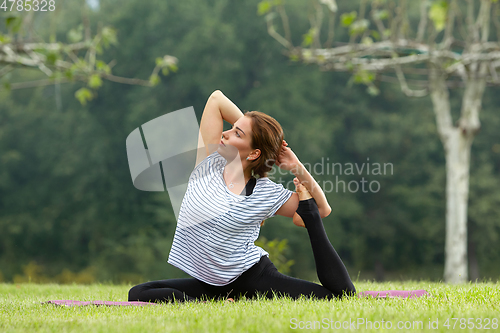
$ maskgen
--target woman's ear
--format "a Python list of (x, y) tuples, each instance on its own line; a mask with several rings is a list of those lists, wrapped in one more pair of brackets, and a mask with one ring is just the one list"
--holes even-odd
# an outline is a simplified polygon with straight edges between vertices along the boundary
[(261, 150), (259, 149), (255, 149), (251, 154), (253, 162), (254, 161), (261, 155)]

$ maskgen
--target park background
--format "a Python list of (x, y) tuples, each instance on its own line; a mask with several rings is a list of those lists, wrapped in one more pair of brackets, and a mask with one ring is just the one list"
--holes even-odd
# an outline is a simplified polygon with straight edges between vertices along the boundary
[[(313, 174), (320, 184), (326, 181), (374, 181), (381, 183), (377, 193), (344, 190), (326, 192), (333, 212), (323, 220), (330, 240), (344, 261), (353, 279), (399, 280), (414, 279), (442, 280), (444, 265), (445, 222), (445, 165), (443, 149), (438, 137), (430, 98), (410, 99), (401, 93), (399, 86), (376, 81), (381, 93), (372, 97), (363, 85), (349, 84), (350, 73), (320, 72), (316, 66), (291, 61), (282, 54), (282, 47), (268, 34), (264, 18), (256, 13), (259, 1), (125, 1), (101, 0), (94, 9), (86, 7), (82, 1), (60, 0), (54, 13), (36, 13), (36, 33), (47, 40), (51, 34), (58, 41), (67, 41), (67, 32), (81, 24), (83, 15), (87, 13), (94, 33), (100, 23), (117, 28), (119, 44), (105, 51), (103, 61), (117, 60), (112, 73), (126, 77), (148, 78), (157, 57), (167, 54), (178, 58), (178, 70), (161, 77), (161, 82), (153, 88), (105, 82), (94, 99), (83, 105), (74, 96), (81, 83), (12, 90), (2, 85), (0, 90), (0, 282), (94, 282), (137, 283), (147, 280), (186, 277), (184, 273), (166, 263), (176, 223), (167, 193), (138, 191), (132, 184), (124, 142), (129, 133), (149, 120), (182, 108), (193, 106), (199, 121), (206, 100), (213, 91), (219, 89), (243, 110), (260, 110), (276, 118), (283, 126), (286, 140), (303, 163), (352, 163), (360, 167), (365, 163), (392, 163), (393, 174)], [(498, 88), (488, 87), (483, 99), (482, 126), (472, 146), (468, 216), (469, 279), (497, 279), (500, 275), (500, 130)], [(287, 240), (288, 248), (281, 252), (287, 259), (270, 257), (278, 262), (294, 261), (287, 274), (316, 281), (314, 261), (306, 230), (295, 227), (290, 219), (278, 216), (266, 221), (260, 235), (268, 240)], [(295, 9), (288, 12), (294, 37), (301, 39), (309, 24), (299, 1), (293, 1)], [(23, 70), (1, 80), (12, 82), (40, 79), (44, 75), (32, 70)], [(462, 90), (452, 89), (452, 104), (457, 118)], [(357, 1), (339, 3), (339, 12), (357, 9)], [(282, 176), (285, 182), (292, 180), (292, 176)]]

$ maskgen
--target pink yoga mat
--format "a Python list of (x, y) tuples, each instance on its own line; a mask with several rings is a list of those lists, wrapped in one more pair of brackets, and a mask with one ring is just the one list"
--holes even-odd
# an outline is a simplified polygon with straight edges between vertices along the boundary
[(159, 305), (154, 303), (135, 301), (130, 302), (124, 301), (120, 302), (108, 301), (99, 301), (101, 300), (93, 301), (86, 301), (66, 300), (50, 300), (41, 304), (51, 304), (69, 306), (76, 306), (95, 305), (118, 306), (140, 306)]
[[(65, 300), (50, 300), (41, 304), (50, 304), (66, 306), (82, 306), (91, 305), (120, 306), (143, 306), (158, 305), (157, 303), (153, 303), (136, 301), (129, 302), (125, 301), (121, 302), (105, 301), (87, 301)], [(430, 296), (426, 290), (387, 290), (385, 291), (365, 291), (358, 293), (358, 297), (386, 298), (415, 298), (423, 296)]]

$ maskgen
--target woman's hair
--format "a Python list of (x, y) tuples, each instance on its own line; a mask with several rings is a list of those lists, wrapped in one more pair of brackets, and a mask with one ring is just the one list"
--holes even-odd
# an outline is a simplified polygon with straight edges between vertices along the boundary
[(260, 111), (245, 111), (244, 116), (252, 118), (252, 136), (251, 145), (252, 149), (259, 149), (261, 152), (260, 156), (252, 162), (253, 173), (261, 177), (266, 177), (268, 173), (272, 168), (279, 155), (284, 137), (283, 129), (279, 123), (272, 117)]

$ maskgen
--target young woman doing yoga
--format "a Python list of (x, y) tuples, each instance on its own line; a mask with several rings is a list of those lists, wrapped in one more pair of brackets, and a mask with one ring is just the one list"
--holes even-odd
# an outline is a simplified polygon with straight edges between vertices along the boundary
[[(214, 91), (209, 98), (202, 115), (196, 166), (190, 176), (186, 193), (182, 202), (168, 262), (186, 272), (193, 277), (148, 282), (133, 287), (129, 292), (129, 301), (163, 302), (200, 300), (209, 298), (244, 297), (251, 298), (261, 294), (271, 299), (275, 294), (297, 299), (302, 296), (328, 299), (345, 295), (353, 295), (356, 291), (345, 267), (325, 233), (322, 218), (330, 214), (331, 209), (321, 188), (283, 139), (283, 131), (280, 125), (274, 118), (257, 111), (244, 113), (220, 91)], [(294, 224), (307, 228), (315, 260), (318, 277), (322, 285), (280, 274), (263, 249), (253, 245), (259, 234), (261, 223), (275, 214), (293, 218)], [(282, 169), (294, 173), (295, 193), (272, 181), (266, 176), (274, 164)], [(233, 125), (231, 129), (223, 132), (223, 120)]]

